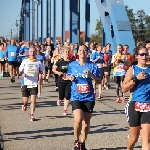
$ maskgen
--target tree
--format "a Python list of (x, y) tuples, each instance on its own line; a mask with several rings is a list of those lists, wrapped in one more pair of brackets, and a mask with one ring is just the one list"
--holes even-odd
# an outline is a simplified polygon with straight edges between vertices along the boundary
[(103, 27), (101, 19), (97, 20), (99, 19), (97, 19), (96, 27), (95, 28), (96, 34), (92, 34), (90, 41), (91, 42), (102, 43), (102, 33)]
[(138, 37), (141, 39), (145, 40), (146, 28), (145, 23), (146, 15), (144, 10), (138, 10), (136, 15), (137, 17), (136, 21), (137, 27), (138, 31), (137, 29), (138, 35)]
[(145, 29), (146, 27), (145, 39), (149, 39), (150, 37), (150, 16), (146, 15), (145, 20)]

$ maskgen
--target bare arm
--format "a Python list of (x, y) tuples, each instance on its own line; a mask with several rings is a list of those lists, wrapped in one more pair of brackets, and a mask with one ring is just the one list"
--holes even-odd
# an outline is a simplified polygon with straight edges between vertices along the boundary
[(133, 76), (133, 69), (131, 66), (127, 71), (127, 72), (124, 79), (122, 87), (122, 91), (123, 93), (127, 92), (133, 88), (135, 84), (136, 83), (132, 80)]

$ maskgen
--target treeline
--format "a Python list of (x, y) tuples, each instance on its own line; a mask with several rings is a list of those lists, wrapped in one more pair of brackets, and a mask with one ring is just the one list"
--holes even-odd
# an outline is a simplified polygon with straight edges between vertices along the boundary
[[(150, 16), (146, 14), (144, 10), (143, 9), (139, 10), (135, 13), (134, 14), (133, 9), (130, 9), (127, 5), (125, 6), (127, 13), (131, 26), (133, 35), (135, 42), (136, 43), (140, 42), (141, 43), (148, 39), (150, 39)], [(91, 42), (102, 43), (102, 32), (103, 26), (101, 20), (102, 19), (97, 19), (97, 21), (95, 29), (96, 33), (92, 35), (91, 36), (91, 40), (90, 40)]]

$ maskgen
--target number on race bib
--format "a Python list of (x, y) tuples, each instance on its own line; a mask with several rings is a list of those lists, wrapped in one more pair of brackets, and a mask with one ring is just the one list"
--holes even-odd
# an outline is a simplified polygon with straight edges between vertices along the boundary
[(37, 85), (27, 85), (27, 88), (30, 88), (37, 87)]
[(97, 62), (97, 67), (100, 68), (102, 68), (102, 64), (98, 63)]
[(89, 93), (90, 91), (90, 86), (87, 84), (77, 84), (77, 89), (78, 93)]
[(146, 112), (150, 111), (150, 103), (144, 103), (136, 102), (135, 105), (135, 110), (141, 112)]
[(4, 61), (4, 58), (0, 58), (0, 61)]
[(11, 52), (11, 56), (15, 56), (15, 52)]

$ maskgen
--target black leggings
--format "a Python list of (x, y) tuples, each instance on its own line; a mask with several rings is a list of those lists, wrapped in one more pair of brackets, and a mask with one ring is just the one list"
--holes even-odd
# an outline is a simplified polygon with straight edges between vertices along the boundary
[(54, 74), (55, 78), (55, 83), (57, 88), (58, 86), (57, 84), (58, 74)]
[(59, 99), (59, 100), (63, 100), (65, 98), (67, 100), (69, 100), (71, 96), (71, 88), (72, 82), (64, 83), (59, 82), (57, 83), (58, 87)]
[(118, 98), (119, 96), (119, 89), (121, 92), (121, 97), (125, 96), (124, 95), (121, 88), (122, 87), (122, 83), (124, 79), (125, 76), (114, 76), (114, 79), (116, 83), (116, 93)]

